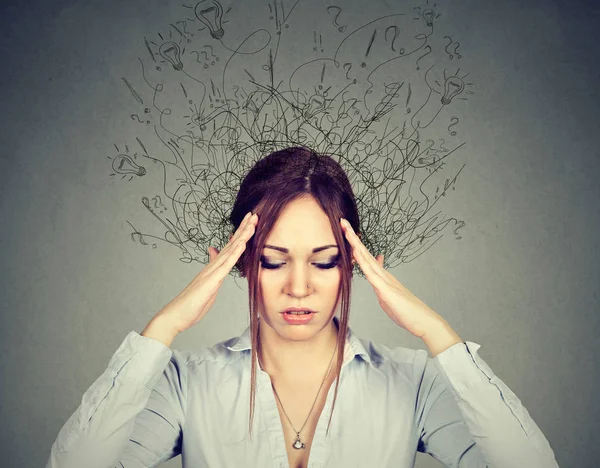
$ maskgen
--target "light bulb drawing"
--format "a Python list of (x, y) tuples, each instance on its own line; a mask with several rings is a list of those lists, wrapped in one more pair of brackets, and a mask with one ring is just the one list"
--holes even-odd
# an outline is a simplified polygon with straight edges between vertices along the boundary
[(179, 70), (183, 69), (183, 63), (181, 63), (181, 50), (177, 44), (173, 42), (166, 42), (158, 48), (158, 51), (162, 57), (173, 65), (173, 69), (180, 71)]
[(423, 18), (426, 20), (427, 27), (431, 27), (433, 23), (433, 19), (435, 18), (435, 14), (434, 10), (428, 9), (422, 13)]
[(195, 14), (198, 19), (208, 27), (211, 35), (215, 39), (220, 39), (224, 36), (224, 31), (222, 28), (221, 22), (223, 11), (222, 7), (218, 1), (214, 0), (202, 0), (195, 5)]
[(325, 109), (325, 100), (322, 96), (318, 95), (314, 95), (310, 97), (308, 102), (304, 110), (305, 119), (309, 119), (321, 111)]
[(444, 105), (450, 104), (451, 100), (458, 95), (464, 90), (465, 85), (463, 80), (457, 76), (451, 76), (446, 79), (444, 86), (444, 94), (441, 99), (441, 103)]
[(121, 174), (130, 174), (140, 176), (146, 175), (146, 169), (136, 164), (131, 158), (131, 157), (125, 154), (120, 154), (113, 159), (112, 167), (115, 172)]
[(179, 47), (176, 43), (172, 42), (165, 42), (160, 46), (159, 51), (160, 55), (165, 59), (171, 63), (174, 69), (179, 71), (183, 69), (183, 65), (181, 61), (181, 51)]

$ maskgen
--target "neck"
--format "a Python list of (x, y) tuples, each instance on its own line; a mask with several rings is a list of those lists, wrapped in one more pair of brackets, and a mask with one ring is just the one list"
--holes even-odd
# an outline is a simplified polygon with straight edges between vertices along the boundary
[(270, 328), (261, 324), (259, 334), (260, 339), (259, 358), (262, 369), (271, 376), (275, 375), (287, 379), (305, 381), (317, 378), (322, 379), (331, 363), (331, 369), (333, 369), (337, 355), (337, 341), (338, 329), (333, 319), (328, 326), (312, 339), (301, 341), (291, 341), (283, 339)]

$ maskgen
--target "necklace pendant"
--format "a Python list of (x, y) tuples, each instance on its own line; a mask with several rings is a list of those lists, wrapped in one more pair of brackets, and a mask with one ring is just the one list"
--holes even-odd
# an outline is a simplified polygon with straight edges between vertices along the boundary
[(299, 434), (292, 446), (293, 448), (298, 449), (305, 449), (305, 444), (300, 441), (300, 439)]

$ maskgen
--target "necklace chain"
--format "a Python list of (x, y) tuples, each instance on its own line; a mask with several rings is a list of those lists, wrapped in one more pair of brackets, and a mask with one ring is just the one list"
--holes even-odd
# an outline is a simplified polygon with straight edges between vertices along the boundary
[[(321, 390), (323, 386), (328, 375), (329, 375), (332, 362), (335, 355), (336, 347), (330, 361), (327, 372), (323, 380), (315, 398), (308, 416), (299, 432), (294, 427), (289, 417), (286, 412), (274, 386), (272, 382), (271, 383), (273, 389), (276, 397), (279, 402), (284, 413), (292, 428), (296, 434), (296, 439), (292, 445), (293, 448), (298, 449), (305, 449), (305, 444), (301, 442), (300, 437), (300, 433), (304, 428), (313, 410)], [(260, 360), (260, 356), (257, 357), (262, 368), (262, 363)]]

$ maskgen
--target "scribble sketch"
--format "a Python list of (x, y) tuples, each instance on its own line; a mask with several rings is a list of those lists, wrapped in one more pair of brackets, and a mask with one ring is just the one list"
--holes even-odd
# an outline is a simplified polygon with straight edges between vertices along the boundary
[[(384, 254), (387, 268), (416, 259), (437, 242), (448, 229), (458, 240), (465, 223), (440, 212), (441, 199), (454, 188), (463, 167), (451, 171), (451, 157), (465, 145), (461, 124), (465, 101), (474, 93), (467, 74), (459, 65), (463, 52), (455, 38), (435, 33), (442, 16), (429, 2), (404, 7), (403, 11), (385, 16), (364, 19), (361, 24), (340, 5), (319, 5), (308, 35), (305, 22), (293, 23), (305, 4), (299, 1), (256, 3), (255, 16), (240, 15), (231, 7), (225, 11), (217, 0), (203, 0), (193, 5), (183, 5), (181, 19), (170, 23), (163, 32), (144, 38), (143, 53), (138, 57), (140, 76), (121, 79), (132, 95), (129, 123), (135, 125), (136, 141), (115, 146), (110, 174), (131, 181), (159, 173), (163, 182), (158, 195), (142, 198), (142, 204), (156, 220), (162, 235), (142, 233), (132, 225), (131, 240), (147, 245), (146, 239), (176, 247), (183, 262), (208, 262), (207, 247), (227, 244), (232, 228), (227, 218), (242, 178), (256, 161), (274, 150), (301, 145), (335, 158), (346, 171), (355, 190), (365, 246), (375, 255)], [(365, 277), (356, 263), (357, 274)], [(294, 53), (285, 51), (293, 45)]]

